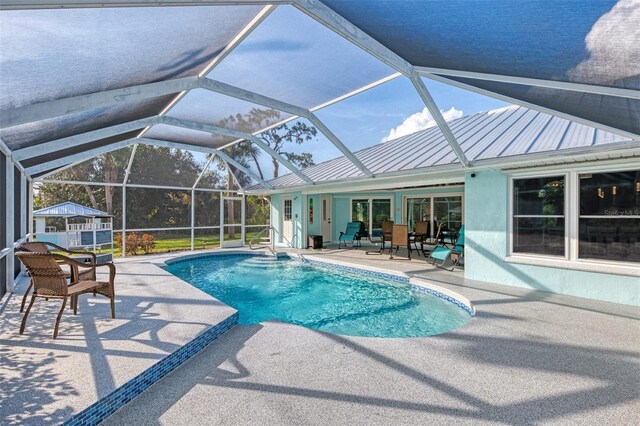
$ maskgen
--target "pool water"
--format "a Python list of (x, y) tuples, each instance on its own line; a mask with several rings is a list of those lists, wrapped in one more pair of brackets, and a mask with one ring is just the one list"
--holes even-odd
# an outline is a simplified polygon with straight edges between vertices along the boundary
[(175, 275), (239, 311), (240, 324), (256, 324), (264, 321), (276, 319), (321, 331), (345, 335), (379, 337), (409, 337), (435, 335), (454, 329), (468, 322), (472, 317), (458, 306), (435, 296), (412, 291), (410, 284), (379, 279), (356, 273), (343, 272), (308, 264), (299, 259), (252, 256), (222, 256), (188, 260), (170, 264), (167, 269)]

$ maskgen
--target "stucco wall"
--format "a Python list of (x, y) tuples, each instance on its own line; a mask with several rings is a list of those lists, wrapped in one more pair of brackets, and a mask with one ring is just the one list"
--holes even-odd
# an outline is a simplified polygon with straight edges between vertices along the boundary
[(515, 264), (504, 262), (508, 249), (508, 222), (509, 218), (508, 205), (508, 176), (500, 171), (482, 171), (472, 178), (468, 173), (465, 179), (465, 277), (471, 279), (571, 295), (640, 306), (640, 279), (636, 277), (624, 276), (547, 267)]

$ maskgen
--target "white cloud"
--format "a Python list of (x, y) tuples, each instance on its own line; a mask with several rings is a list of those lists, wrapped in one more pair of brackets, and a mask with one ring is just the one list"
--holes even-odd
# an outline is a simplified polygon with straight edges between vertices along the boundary
[[(392, 129), (387, 136), (382, 139), (381, 142), (385, 142), (391, 140), (432, 127), (437, 124), (426, 106), (422, 111), (405, 118), (402, 124)], [(445, 120), (450, 121), (454, 120), (463, 116), (463, 111), (459, 110), (452, 106), (448, 111), (440, 110)]]
[(595, 23), (585, 38), (586, 47), (589, 53), (589, 58), (577, 65), (574, 69), (569, 71), (569, 76), (573, 81), (594, 84), (608, 85), (627, 78), (635, 79), (640, 71), (640, 48), (638, 44), (640, 37), (640, 0), (620, 0), (609, 12), (601, 16), (599, 20)]

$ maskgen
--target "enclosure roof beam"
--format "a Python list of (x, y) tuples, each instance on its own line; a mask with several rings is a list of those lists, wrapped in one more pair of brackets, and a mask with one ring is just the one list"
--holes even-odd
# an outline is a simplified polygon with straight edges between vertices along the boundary
[(411, 64), (353, 24), (318, 0), (295, 0), (295, 6), (314, 19), (344, 38), (372, 55), (399, 72), (410, 78), (415, 88), (433, 117), (451, 147), (460, 161), (463, 167), (467, 166), (468, 162), (464, 154), (430, 94)]
[(196, 189), (197, 186), (202, 178), (203, 178), (214, 158), (214, 154), (209, 154), (209, 157), (205, 163), (203, 168), (199, 175), (198, 176), (192, 187), (192, 189)]
[(311, 112), (308, 118), (311, 123), (321, 131), (333, 145), (341, 151), (343, 155), (349, 159), (362, 173), (368, 177), (373, 178), (375, 177), (373, 173), (351, 152), (329, 128), (314, 114)]
[(193, 6), (232, 5), (280, 4), (286, 4), (291, 2), (291, 0), (0, 0), (0, 10), (52, 9), (89, 8), (141, 7)]
[(555, 116), (604, 131), (620, 135), (635, 141), (640, 140), (640, 135), (608, 126), (579, 117), (564, 113), (504, 95), (489, 91), (438, 75), (432, 74), (425, 74), (426, 78), (476, 93), (503, 101), (512, 104), (521, 106)]
[(244, 192), (244, 188), (243, 187), (240, 183), (240, 181), (237, 177), (233, 170), (229, 165), (229, 163), (223, 160), (224, 164), (227, 169), (227, 170), (231, 175), (233, 179), (236, 183), (240, 189), (240, 190)]
[(123, 185), (127, 185), (128, 181), (131, 171), (134, 159), (137, 151), (138, 146), (139, 145), (135, 144), (132, 149), (132, 151), (130, 155), (129, 160), (127, 164), (127, 168), (125, 170), (125, 175), (123, 179)]
[(315, 114), (307, 109), (293, 105), (249, 91), (210, 79), (205, 79), (202, 79), (202, 87), (220, 93), (285, 112), (301, 117), (306, 118), (310, 121), (361, 171), (368, 177), (375, 177), (351, 152), (330, 129), (329, 130)]
[(133, 138), (110, 144), (97, 148), (59, 158), (32, 166), (25, 169), (26, 174), (32, 175), (55, 169), (60, 168), (72, 163), (86, 161), (99, 155), (117, 150), (134, 144), (139, 139)]
[(418, 74), (414, 74), (411, 78), (413, 84), (444, 136), (460, 162), (464, 168), (469, 167), (469, 162), (464, 152), (457, 141), (454, 135), (426, 86)]
[(640, 99), (640, 90), (632, 89), (609, 87), (587, 84), (540, 79), (529, 78), (495, 74), (475, 72), (416, 66), (415, 69), (418, 74), (423, 75), (427, 77), (434, 74), (449, 77), (457, 77), (524, 85), (530, 86), (573, 91), (609, 96), (614, 96), (635, 99)]
[(25, 170), (21, 164), (12, 156), (12, 152), (7, 146), (1, 138), (0, 139), (0, 153), (4, 154), (10, 162), (11, 161), (22, 173), (26, 173)]
[(261, 178), (238, 162), (223, 152), (213, 148), (187, 144), (179, 143), (156, 139), (148, 138), (140, 138), (135, 139), (138, 143), (155, 146), (158, 146), (176, 149), (181, 149), (199, 152), (214, 154), (225, 160), (244, 173), (251, 177), (265, 187), (269, 189), (273, 189), (273, 186), (266, 182)]
[(129, 102), (141, 101), (187, 90), (199, 87), (199, 80), (198, 76), (193, 76), (133, 86), (72, 97), (37, 103), (16, 108), (11, 108), (0, 111), (0, 128), (22, 124), (89, 110), (123, 104)]
[(15, 159), (19, 161), (36, 157), (57, 151), (79, 146), (124, 133), (130, 132), (158, 122), (158, 116), (153, 116), (116, 125), (52, 141), (16, 150), (13, 153)]
[(306, 117), (308, 110), (304, 108), (281, 101), (247, 90), (205, 77), (200, 79), (200, 87), (207, 90), (225, 95), (274, 109), (292, 114), (297, 116)]
[(318, 0), (294, 0), (293, 4), (300, 10), (323, 25), (380, 60), (396, 70), (408, 76), (412, 74), (412, 65), (382, 44), (371, 37), (366, 33), (346, 19)]
[(293, 173), (307, 183), (311, 184), (315, 183), (310, 178), (303, 173), (290, 162), (274, 150), (267, 144), (259, 138), (251, 134), (235, 130), (228, 129), (188, 120), (184, 120), (171, 117), (163, 116), (160, 121), (164, 124), (200, 131), (228, 136), (244, 140), (248, 140), (259, 146), (263, 150), (283, 165)]
[[(272, 5), (266, 5), (261, 10), (226, 46), (221, 52), (212, 59), (198, 75), (199, 79), (205, 76), (232, 52), (233, 52), (238, 45), (251, 34), (253, 30), (259, 26), (271, 13), (276, 7)], [(167, 114), (174, 106), (190, 92), (190, 90), (186, 90), (181, 92), (168, 103), (158, 115), (163, 116)], [(140, 132), (137, 136), (142, 137), (150, 130), (151, 126), (148, 126)]]

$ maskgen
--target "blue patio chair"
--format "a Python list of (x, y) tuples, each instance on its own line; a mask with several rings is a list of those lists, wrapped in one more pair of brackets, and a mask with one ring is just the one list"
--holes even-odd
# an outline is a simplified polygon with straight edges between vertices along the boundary
[(348, 222), (345, 232), (340, 232), (339, 241), (339, 248), (341, 248), (341, 245), (344, 241), (345, 248), (347, 248), (347, 242), (351, 242), (351, 247), (360, 247), (360, 241), (364, 234), (364, 223), (359, 221)]
[(444, 268), (445, 263), (449, 260), (451, 260), (452, 255), (456, 255), (456, 260), (451, 262), (451, 271), (460, 264), (460, 260), (464, 253), (464, 224), (460, 229), (454, 246), (450, 248), (443, 244), (436, 245), (429, 255), (428, 260), (432, 259), (435, 266)]

